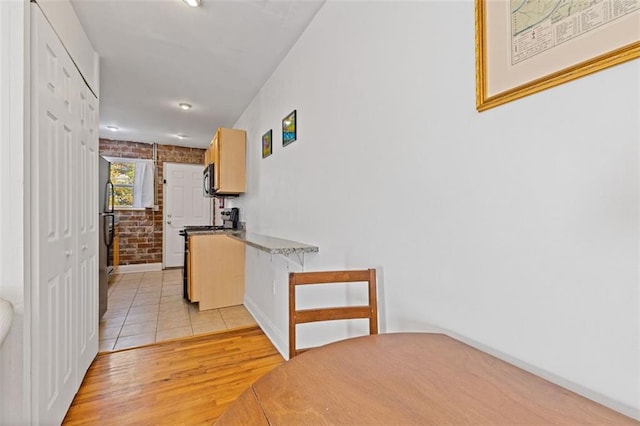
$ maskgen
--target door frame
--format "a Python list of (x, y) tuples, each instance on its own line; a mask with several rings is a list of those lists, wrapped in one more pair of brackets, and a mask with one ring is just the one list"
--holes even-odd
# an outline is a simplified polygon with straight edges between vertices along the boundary
[(30, 197), (31, 173), (30, 160), (30, 112), (31, 105), (29, 93), (30, 83), (30, 2), (6, 2), (0, 1), (0, 138), (3, 142), (0, 147), (0, 196), (5, 200), (13, 200), (0, 206), (0, 228), (2, 235), (0, 242), (0, 297), (10, 301), (14, 307), (14, 316), (12, 326), (0, 352), (0, 417), (0, 424), (31, 424), (31, 326), (31, 286)]

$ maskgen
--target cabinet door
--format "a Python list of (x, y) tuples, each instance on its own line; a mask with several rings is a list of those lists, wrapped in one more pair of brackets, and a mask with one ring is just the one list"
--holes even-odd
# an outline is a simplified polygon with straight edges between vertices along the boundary
[(220, 129), (218, 129), (215, 134), (212, 140), (209, 148), (210, 152), (210, 163), (213, 163), (215, 165), (214, 170), (215, 177), (214, 178), (215, 190), (219, 189), (220, 185), (220, 171), (221, 167), (219, 151), (220, 147)]
[(239, 305), (243, 303), (245, 284), (245, 248), (244, 244), (225, 235), (200, 235), (191, 237), (190, 248), (190, 254), (192, 258), (192, 289), (198, 298), (200, 310), (212, 309), (229, 306)]
[(246, 133), (244, 130), (220, 128), (217, 133), (217, 137), (214, 140), (214, 147), (217, 146), (216, 163), (217, 189), (222, 194), (233, 194), (244, 193), (246, 189), (246, 175), (245, 171), (246, 155)]
[(212, 142), (206, 150), (205, 149), (204, 158), (204, 165), (206, 166), (212, 163), (213, 163), (213, 155)]
[[(206, 250), (207, 245), (206, 242), (206, 236), (189, 236), (189, 248), (187, 254), (188, 273), (187, 278), (187, 289), (188, 299), (192, 302), (199, 302), (199, 286), (202, 281), (206, 279), (201, 268), (195, 261), (196, 257), (193, 255), (194, 251), (199, 251)], [(201, 256), (207, 256), (204, 252)]]

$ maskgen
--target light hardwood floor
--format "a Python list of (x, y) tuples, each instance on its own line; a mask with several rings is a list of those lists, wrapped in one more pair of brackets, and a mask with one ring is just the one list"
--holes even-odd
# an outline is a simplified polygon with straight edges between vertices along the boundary
[(255, 381), (285, 361), (259, 327), (246, 328), (184, 339), (116, 352), (99, 354), (89, 370), (68, 412), (63, 424), (74, 425), (96, 424), (107, 425), (153, 424), (180, 425), (211, 424), (223, 413), (227, 406)]

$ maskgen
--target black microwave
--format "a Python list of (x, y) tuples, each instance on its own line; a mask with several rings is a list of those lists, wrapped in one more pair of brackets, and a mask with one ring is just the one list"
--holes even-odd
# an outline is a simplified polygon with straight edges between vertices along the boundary
[(203, 193), (204, 197), (214, 197), (216, 191), (215, 182), (215, 169), (213, 163), (206, 166), (203, 173)]

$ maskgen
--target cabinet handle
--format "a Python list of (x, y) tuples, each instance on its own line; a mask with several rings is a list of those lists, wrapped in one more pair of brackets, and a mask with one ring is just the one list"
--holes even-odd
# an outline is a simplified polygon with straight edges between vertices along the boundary
[(87, 245), (83, 245), (82, 248), (83, 251), (87, 250), (88, 246)]
[(72, 254), (72, 250), (66, 250), (65, 253), (66, 257), (70, 257)]
[(171, 221), (167, 221), (167, 224), (171, 225), (169, 224), (173, 223)]

